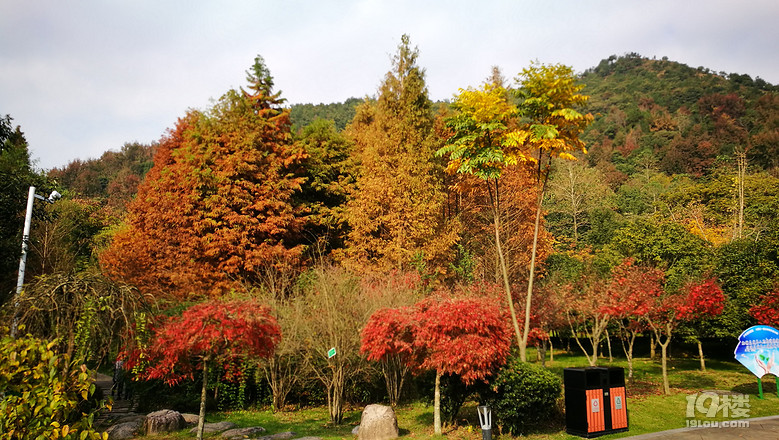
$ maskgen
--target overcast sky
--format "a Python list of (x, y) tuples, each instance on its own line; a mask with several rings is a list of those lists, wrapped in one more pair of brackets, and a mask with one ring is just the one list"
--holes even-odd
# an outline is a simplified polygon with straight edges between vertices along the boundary
[(479, 0), (457, 1), (411, 0), (309, 0), (1, 0), (0, 5), (0, 116), (9, 114), (25, 134), (38, 167), (44, 169), (65, 165), (73, 159), (97, 158), (106, 150), (119, 150), (126, 142), (150, 143), (159, 139), (188, 108), (206, 109), (227, 90), (245, 85), (245, 73), (258, 53), (263, 56), (287, 103), (328, 103), (375, 94), (382, 77), (391, 67), (390, 59), (405, 32), (420, 52), (419, 65), (426, 69), (428, 86), (432, 100), (449, 99), (461, 88), (480, 85), (495, 64), (511, 79), (532, 60), (570, 65), (578, 72), (597, 65), (602, 58), (632, 52), (731, 73), (743, 73), (779, 84), (779, 2), (775, 0), (586, 0)]

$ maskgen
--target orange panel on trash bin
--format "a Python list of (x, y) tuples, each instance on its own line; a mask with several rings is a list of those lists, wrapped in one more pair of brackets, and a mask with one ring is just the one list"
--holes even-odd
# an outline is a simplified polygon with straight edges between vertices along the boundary
[(610, 393), (612, 425), (611, 428), (616, 429), (627, 428), (628, 424), (627, 417), (627, 411), (625, 395), (625, 387), (616, 387), (610, 389)]
[(603, 389), (593, 389), (591, 390), (586, 390), (587, 404), (588, 433), (603, 431), (605, 430), (605, 422), (603, 408)]

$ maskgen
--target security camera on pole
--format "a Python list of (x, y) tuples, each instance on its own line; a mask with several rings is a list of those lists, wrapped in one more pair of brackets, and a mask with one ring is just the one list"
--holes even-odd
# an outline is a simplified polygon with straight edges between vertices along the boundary
[(18, 314), (19, 310), (20, 296), (23, 286), (25, 273), (26, 261), (29, 245), (29, 237), (31, 224), (33, 205), (36, 198), (52, 203), (61, 198), (61, 194), (54, 190), (47, 199), (35, 193), (36, 187), (30, 186), (29, 190), (22, 241), (22, 252), (20, 260), (16, 292), (14, 300), (14, 311), (11, 332), (11, 337), (15, 338), (18, 325)]

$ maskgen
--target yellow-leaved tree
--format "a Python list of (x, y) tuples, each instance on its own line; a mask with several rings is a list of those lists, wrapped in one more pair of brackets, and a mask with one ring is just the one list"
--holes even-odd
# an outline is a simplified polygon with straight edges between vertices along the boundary
[[(579, 84), (571, 68), (560, 64), (550, 65), (532, 63), (530, 67), (524, 69), (516, 80), (519, 87), (514, 92), (519, 101), (516, 105), (511, 102), (509, 92), (495, 81), (484, 84), (481, 89), (465, 89), (455, 98), (454, 107), (459, 113), (450, 119), (448, 124), (453, 133), (445, 146), (437, 151), (439, 155), (449, 155), (449, 171), (472, 174), (487, 181), (494, 213), (495, 237), (505, 289), (522, 361), (526, 360), (526, 350), (529, 331), (534, 278), (542, 209), (541, 205), (553, 159), (576, 160), (575, 152), (586, 153), (585, 145), (579, 136), (592, 119), (591, 115), (581, 113), (578, 109), (586, 104), (588, 97), (579, 93), (583, 86)], [(524, 326), (520, 330), (513, 302), (505, 259), (501, 247), (499, 205), (497, 197), (498, 180), (506, 168), (513, 166), (532, 166), (538, 187), (533, 239), (529, 269), (528, 285), (524, 311)]]

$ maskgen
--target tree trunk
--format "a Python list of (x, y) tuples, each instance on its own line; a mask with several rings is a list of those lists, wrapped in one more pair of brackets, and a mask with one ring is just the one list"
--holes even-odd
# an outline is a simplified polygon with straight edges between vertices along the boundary
[(197, 433), (197, 440), (202, 440), (203, 438), (205, 419), (206, 408), (207, 390), (208, 361), (208, 360), (204, 358), (203, 363), (203, 377), (202, 382), (201, 397), (198, 420)]
[(700, 338), (698, 338), (697, 342), (700, 361), (700, 367), (702, 372), (706, 372), (706, 369), (703, 350), (702, 345)]
[(437, 370), (435, 380), (434, 403), (434, 432), (437, 436), (442, 434), (441, 418), (440, 407), (441, 402), (440, 387), (440, 381), (441, 375)]
[(554, 346), (550, 335), (549, 341), (550, 349), (550, 362), (551, 364), (554, 360)]
[(605, 334), (607, 345), (609, 357), (609, 363), (613, 363), (612, 346), (611, 348), (610, 336), (608, 330), (605, 330)]
[[(522, 361), (526, 361), (525, 353), (526, 339), (521, 334), (515, 309), (506, 265), (504, 255), (501, 244), (500, 231), (500, 216), (497, 193), (498, 189), (496, 184), (494, 197), (488, 181), (488, 190), (490, 197), (490, 202), (492, 206), (494, 221), (494, 228), (496, 247), (499, 259), (504, 285), (504, 289), (506, 294), (513, 326), (520, 350), (520, 357)], [(527, 337), (527, 327), (525, 330)]]
[(670, 389), (667, 368), (667, 348), (671, 338), (667, 338), (665, 342), (660, 342), (661, 350), (661, 361), (662, 369), (663, 387), (665, 395), (670, 395)]
[(655, 337), (653, 332), (651, 335), (650, 333), (650, 360), (655, 360), (656, 358), (656, 342)]
[[(543, 180), (538, 196), (536, 208), (536, 215), (534, 225), (534, 230), (533, 241), (531, 251), (531, 259), (529, 269), (528, 287), (527, 291), (525, 307), (524, 333), (520, 347), (520, 361), (526, 361), (526, 349), (529, 332), (531, 312), (532, 298), (535, 269), (536, 258), (538, 243), (538, 238), (540, 231), (540, 224), (542, 205), (549, 173), (549, 169), (551, 165), (551, 156), (545, 170)], [(539, 171), (542, 160), (543, 152), (539, 150)]]

